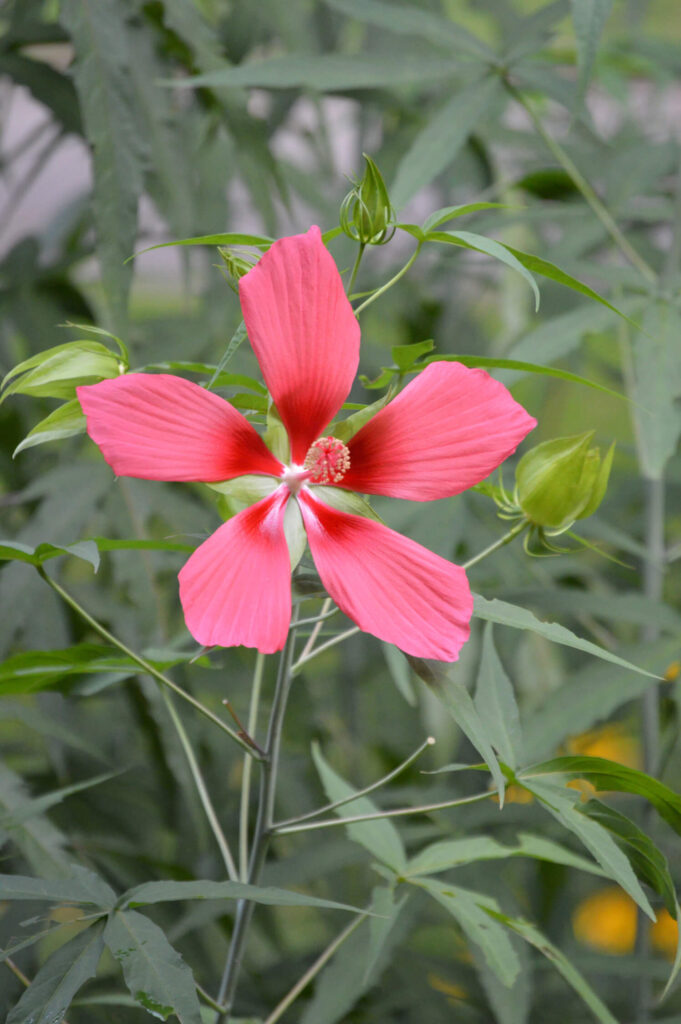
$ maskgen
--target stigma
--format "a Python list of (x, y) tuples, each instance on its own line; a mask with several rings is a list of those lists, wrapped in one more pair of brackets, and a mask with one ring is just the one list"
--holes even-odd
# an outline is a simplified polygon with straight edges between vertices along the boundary
[(304, 469), (309, 471), (309, 484), (330, 485), (339, 483), (350, 468), (350, 452), (346, 445), (338, 439), (333, 437), (322, 437), (315, 441), (309, 449), (304, 462)]

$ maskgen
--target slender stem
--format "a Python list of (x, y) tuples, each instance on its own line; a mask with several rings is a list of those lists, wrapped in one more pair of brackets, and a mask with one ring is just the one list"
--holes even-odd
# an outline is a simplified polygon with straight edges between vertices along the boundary
[(327, 597), (323, 603), (321, 612), (317, 622), (305, 645), (304, 646), (299, 658), (305, 658), (311, 651), (322, 627), (322, 623), (327, 616), (333, 602), (331, 598)]
[(529, 527), (529, 522), (523, 519), (504, 535), (475, 556), (463, 563), (462, 568), (466, 570), (479, 562), (495, 551), (510, 543), (516, 537)]
[[(265, 758), (262, 763), (258, 809), (249, 863), (248, 880), (249, 884), (258, 884), (272, 833), (273, 818), (282, 728), (292, 677), (291, 668), (295, 644), (297, 609), (294, 616), (280, 661), (265, 745)], [(241, 959), (254, 907), (254, 902), (242, 899), (238, 901), (230, 947), (217, 999), (223, 1007), (214, 1024), (225, 1024), (229, 1019), (235, 996), (241, 964)]]
[(337, 950), (369, 915), (365, 913), (357, 916), (326, 948), (317, 959), (300, 978), (289, 992), (265, 1020), (263, 1024), (276, 1024), (283, 1014), (332, 957)]
[(372, 820), (428, 813), (439, 810), (480, 801), (489, 798), (495, 794), (498, 790), (490, 789), (481, 793), (459, 799), (414, 807), (401, 808), (392, 810), (353, 816), (345, 818), (325, 819), (321, 821), (275, 828), (273, 830), (278, 835), (283, 835), (323, 828), (350, 824)]
[(379, 789), (391, 781), (400, 774), (416, 760), (425, 749), (435, 744), (435, 739), (429, 736), (408, 758), (389, 773), (374, 783), (341, 799), (327, 804), (315, 810), (302, 815), (279, 822), (274, 826), (275, 830), (313, 818), (342, 806)]
[(131, 649), (111, 633), (88, 613), (76, 600), (45, 572), (42, 566), (37, 566), (37, 571), (47, 584), (97, 633), (124, 653), (146, 673), (174, 692), (231, 737), (244, 751), (257, 760), (262, 760), (262, 756), (216, 715), (157, 669), (149, 662)]
[[(248, 879), (248, 849), (249, 845), (248, 828), (252, 761), (250, 757), (244, 757), (241, 791), (239, 847), (240, 877), (244, 882)], [(258, 652), (255, 665), (248, 722), (248, 734), (253, 738), (256, 728), (262, 682), (264, 670), (265, 657), (262, 653)]]
[(28, 988), (31, 984), (30, 980), (13, 961), (10, 957), (6, 957), (4, 961), (8, 968), (23, 985)]
[(360, 241), (358, 251), (347, 288), (347, 295), (349, 296), (352, 292), (360, 265), (362, 257), (365, 251), (366, 243)]
[(331, 638), (314, 649), (309, 652), (306, 656), (302, 653), (291, 669), (292, 675), (296, 675), (303, 666), (308, 662), (324, 651), (342, 642), (352, 636), (360, 632), (360, 627), (355, 626)]
[(219, 1012), (222, 1012), (223, 1008), (199, 983), (194, 980), (195, 985), (198, 993), (205, 1003), (211, 1008)]
[[(299, 629), (306, 626), (320, 624), (338, 614), (340, 609), (336, 607), (327, 612), (322, 611), (319, 616), (312, 617), (300, 620), (297, 624)], [(331, 599), (327, 598), (323, 607), (332, 604)], [(319, 629), (316, 632), (318, 635)]]
[(218, 819), (192, 747), (182, 721), (175, 708), (171, 697), (167, 690), (163, 689), (161, 693), (180, 740), (206, 816), (221, 853), (229, 879), (236, 882), (239, 877), (228, 843)]
[(640, 255), (628, 241), (614, 219), (593, 188), (561, 145), (549, 135), (533, 107), (523, 95), (506, 80), (505, 86), (514, 99), (527, 111), (537, 132), (553, 155), (563, 167), (620, 250), (630, 262), (648, 282), (653, 283), (658, 279), (654, 270)]
[(360, 313), (396, 283), (410, 268), (418, 257), (423, 243), (419, 242), (418, 246), (408, 261), (389, 281), (379, 288), (354, 310), (356, 316), (358, 317)]
[[(643, 595), (653, 603), (660, 603), (663, 593), (665, 552), (664, 547), (664, 479), (645, 479), (645, 533), (646, 557), (643, 568)], [(641, 702), (644, 771), (650, 775), (657, 775), (660, 763), (660, 733), (659, 684), (652, 684), (644, 693)], [(651, 979), (642, 973), (639, 979), (637, 1024), (646, 1024), (650, 1021), (653, 998)], [(646, 961), (650, 952), (650, 938), (647, 919), (639, 910), (636, 951), (640, 959)], [(642, 640), (646, 643), (654, 643), (659, 636), (659, 626), (652, 624), (643, 629)], [(654, 817), (651, 808), (647, 808), (646, 823), (648, 830), (653, 827)]]

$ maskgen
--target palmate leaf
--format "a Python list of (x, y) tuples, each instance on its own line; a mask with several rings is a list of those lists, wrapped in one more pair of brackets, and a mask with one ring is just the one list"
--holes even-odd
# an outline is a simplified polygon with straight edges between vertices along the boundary
[(147, 151), (145, 134), (141, 131), (129, 75), (130, 47), (125, 7), (114, 0), (62, 0), (59, 11), (60, 20), (69, 33), (75, 49), (74, 79), (88, 140), (92, 148), (94, 176), (93, 211), (98, 241), (98, 254), (109, 311), (115, 330), (123, 334), (127, 318), (127, 300), (133, 269), (123, 263), (133, 248), (137, 229), (137, 204), (143, 189), (143, 172)]
[(253, 87), (271, 89), (307, 88), (327, 92), (378, 88), (409, 85), (421, 87), (434, 81), (454, 76), (460, 68), (454, 59), (426, 58), (402, 54), (398, 55), (372, 53), (347, 55), (333, 54), (322, 55), (294, 54), (251, 61), (181, 80), (177, 79), (163, 83), (176, 88), (229, 87)]
[[(406, 855), (402, 841), (394, 824), (389, 819), (376, 819), (368, 821), (354, 823), (346, 826), (349, 838), (363, 846), (374, 856), (399, 873), (406, 865)], [(354, 789), (330, 767), (324, 758), (317, 744), (313, 744), (312, 753), (316, 768), (329, 801), (333, 802), (344, 799), (351, 795)], [(349, 802), (336, 810), (337, 815), (342, 818), (358, 815), (375, 813), (379, 810), (367, 796)]]
[(448, 19), (419, 6), (407, 4), (400, 5), (379, 0), (325, 0), (328, 6), (339, 12), (364, 22), (397, 34), (422, 38), (452, 53), (459, 52), (483, 58), (488, 58), (494, 54), (490, 47), (462, 26)]
[(611, 832), (619, 846), (627, 855), (638, 877), (652, 887), (661, 897), (666, 908), (672, 917), (677, 918), (677, 902), (675, 889), (666, 859), (650, 838), (633, 822), (623, 814), (595, 799), (591, 799), (581, 806), (581, 811)]
[(487, 111), (504, 92), (498, 75), (488, 75), (471, 83), (456, 93), (429, 119), (399, 163), (393, 183), (390, 189), (390, 199), (397, 210), (403, 207), (414, 194), (429, 184), (452, 163), (467, 140)]
[(165, 902), (174, 902), (184, 900), (230, 900), (245, 899), (259, 904), (273, 906), (298, 906), (341, 910), (357, 913), (361, 912), (360, 908), (344, 904), (274, 887), (265, 887), (233, 881), (217, 882), (209, 880), (197, 880), (180, 882), (168, 881), (158, 881), (145, 883), (130, 890), (121, 897), (120, 905), (126, 907), (136, 907)]
[[(73, 872), (73, 866), (66, 852), (67, 846), (67, 838), (45, 815), (37, 815), (20, 824), (9, 833), (0, 830), (0, 845), (10, 841), (13, 847), (17, 848), (34, 871), (39, 874), (49, 877), (67, 877)], [(26, 787), (21, 778), (0, 761), (0, 809), (4, 814), (20, 813), (30, 797)]]
[(601, 37), (604, 27), (612, 8), (612, 0), (592, 0), (588, 4), (581, 0), (571, 0), (572, 19), (577, 47), (577, 62), (579, 70), (576, 97), (576, 103), (582, 103), (594, 66)]
[(121, 966), (128, 989), (137, 1002), (153, 1015), (165, 1020), (174, 1012), (181, 1024), (201, 1024), (201, 1013), (192, 972), (180, 955), (170, 944), (161, 929), (145, 916), (130, 910), (117, 911), (110, 916), (104, 932), (104, 941), (114, 957)]
[(411, 877), (410, 882), (428, 893), (453, 916), (469, 940), (479, 947), (488, 965), (504, 985), (511, 986), (519, 973), (520, 965), (518, 957), (503, 926), (491, 919), (487, 911), (501, 913), (495, 900), (487, 895), (462, 888), (440, 880), (421, 877)]
[(598, 790), (626, 792), (644, 797), (653, 805), (660, 815), (677, 833), (681, 836), (681, 797), (663, 783), (644, 772), (605, 758), (585, 755), (567, 755), (534, 765), (521, 772), (519, 778), (534, 778), (555, 774), (576, 776), (587, 779)]
[(542, 953), (553, 965), (578, 994), (601, 1024), (619, 1024), (585, 979), (560, 949), (553, 944), (545, 935), (530, 922), (519, 918), (514, 918), (487, 911), (496, 919)]
[(54, 790), (26, 802), (20, 809), (4, 813), (0, 811), (0, 828), (11, 831), (30, 819), (40, 815), (72, 795), (110, 780), (120, 773), (116, 772), (107, 772), (87, 780)]
[(580, 811), (578, 794), (564, 786), (518, 776), (520, 782), (559, 823), (579, 838), (610, 878), (617, 882), (652, 921), (656, 921), (656, 916), (627, 858), (606, 829)]
[(659, 678), (655, 674), (635, 665), (605, 649), (576, 635), (566, 628), (556, 623), (544, 622), (538, 619), (528, 610), (497, 599), (490, 601), (475, 594), (474, 607), (474, 615), (487, 621), (523, 630), (530, 630), (551, 641), (585, 652), (626, 669), (651, 678)]
[(100, 907), (107, 910), (113, 907), (116, 901), (116, 893), (106, 882), (93, 872), (78, 865), (73, 865), (70, 870), (70, 877), (47, 879), (16, 875), (0, 875), (0, 900), (5, 901), (15, 900), (46, 901), (52, 903), (76, 904)]
[(84, 983), (95, 974), (104, 947), (103, 924), (96, 923), (62, 946), (46, 961), (7, 1018), (6, 1024), (58, 1024), (63, 1018), (74, 996)]

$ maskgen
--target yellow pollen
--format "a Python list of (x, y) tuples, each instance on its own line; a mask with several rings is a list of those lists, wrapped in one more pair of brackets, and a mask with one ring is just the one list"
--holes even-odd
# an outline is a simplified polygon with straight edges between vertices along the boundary
[(304, 462), (304, 469), (311, 471), (310, 483), (325, 485), (335, 484), (341, 481), (350, 467), (350, 454), (346, 445), (335, 437), (322, 437), (315, 441), (309, 449)]

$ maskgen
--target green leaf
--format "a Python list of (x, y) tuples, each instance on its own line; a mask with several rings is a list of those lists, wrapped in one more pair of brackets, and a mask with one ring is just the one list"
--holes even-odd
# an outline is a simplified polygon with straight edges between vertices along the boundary
[(14, 450), (13, 457), (28, 448), (54, 440), (59, 440), (85, 432), (87, 422), (77, 397), (61, 405), (35, 426)]
[(429, 231), (426, 240), (459, 246), (486, 254), (500, 261), (523, 276), (532, 289), (535, 299), (535, 312), (539, 307), (540, 297), (537, 285), (533, 277), (526, 268), (526, 263), (520, 260), (516, 251), (505, 245), (485, 236), (470, 232), (452, 231)]
[(493, 52), (488, 46), (462, 26), (438, 14), (417, 6), (388, 3), (381, 0), (325, 0), (327, 5), (340, 12), (364, 22), (410, 38), (422, 38), (452, 53), (460, 52), (489, 59)]
[(183, 239), (178, 239), (168, 242), (155, 244), (137, 252), (128, 258), (127, 262), (143, 254), (157, 249), (176, 246), (205, 246), (236, 245), (253, 246), (266, 249), (272, 245), (273, 240), (267, 236), (231, 232), (191, 237)]
[(509, 252), (525, 267), (530, 271), (545, 277), (572, 290), (584, 295), (604, 306), (638, 328), (634, 322), (620, 310), (605, 299), (588, 286), (573, 277), (551, 262), (535, 255), (516, 249), (510, 246), (506, 246)]
[(469, 84), (461, 91), (456, 92), (425, 125), (399, 163), (393, 183), (389, 191), (391, 200), (396, 209), (402, 208), (416, 193), (429, 184), (451, 164), (488, 109), (504, 92), (498, 75), (488, 75)]
[(617, 592), (610, 590), (593, 591), (580, 587), (529, 587), (518, 589), (504, 590), (504, 596), (540, 607), (544, 613), (566, 613), (576, 616), (585, 613), (616, 623), (628, 623), (641, 626), (654, 625), (678, 636), (681, 631), (681, 614), (669, 605), (655, 602), (634, 591), (627, 592), (623, 591)]
[(486, 726), (482, 720), (468, 691), (464, 685), (451, 677), (449, 668), (440, 662), (425, 660), (406, 655), (408, 661), (414, 671), (431, 689), (438, 699), (448, 711), (471, 742), (485, 760), (499, 793), (500, 802), (503, 807), (505, 787), (505, 778), (491, 744)]
[(497, 654), (492, 635), (492, 623), (487, 623), (483, 636), (482, 654), (478, 673), (474, 703), (483, 723), (487, 728), (490, 741), (501, 759), (515, 770), (522, 751), (522, 739), (518, 707), (512, 685)]
[(628, 859), (607, 831), (580, 811), (579, 807), (580, 795), (565, 787), (522, 777), (521, 784), (533, 794), (547, 811), (561, 824), (579, 838), (601, 866), (607, 875), (621, 886), (652, 921), (656, 920), (655, 914), (633, 871)]
[(0, 543), (0, 560), (12, 560), (23, 561), (36, 566), (42, 565), (46, 561), (64, 554), (72, 555), (90, 563), (96, 571), (99, 565), (99, 555), (96, 544), (91, 541), (81, 541), (72, 545), (62, 546), (44, 542), (33, 548), (19, 542), (3, 539)]
[(423, 889), (430, 895), (454, 917), (469, 940), (479, 947), (485, 958), (486, 962), (502, 983), (508, 986), (512, 985), (516, 978), (520, 969), (519, 959), (503, 927), (495, 922), (486, 911), (491, 909), (499, 914), (499, 907), (495, 900), (486, 895), (452, 885), (446, 882), (428, 878), (415, 877), (410, 879), (410, 883)]
[(104, 932), (104, 942), (121, 966), (128, 989), (138, 1003), (153, 1015), (164, 1020), (174, 1012), (182, 1024), (201, 1024), (200, 1008), (192, 972), (180, 955), (170, 944), (161, 929), (146, 917), (133, 911), (115, 911), (109, 919)]
[(133, 248), (137, 230), (137, 205), (143, 190), (143, 171), (147, 153), (146, 136), (140, 127), (129, 70), (130, 48), (125, 9), (115, 0), (62, 0), (59, 11), (60, 20), (69, 33), (75, 50), (74, 79), (88, 140), (92, 149), (94, 188), (92, 204), (98, 244), (98, 255), (107, 304), (114, 329), (122, 333), (127, 321), (127, 299), (133, 270), (123, 262)]
[[(346, 825), (349, 838), (363, 846), (380, 861), (399, 873), (403, 870), (406, 863), (406, 856), (403, 843), (394, 824), (389, 819), (377, 819)], [(312, 743), (312, 753), (316, 768), (329, 801), (334, 802), (352, 795), (354, 789), (330, 767), (321, 754), (318, 744)], [(336, 814), (342, 818), (358, 815), (377, 813), (378, 807), (366, 796), (349, 802), (336, 810)]]
[(557, 774), (577, 776), (587, 779), (598, 790), (625, 792), (644, 797), (653, 805), (660, 815), (677, 833), (681, 836), (681, 797), (663, 783), (644, 772), (605, 758), (582, 755), (568, 755), (555, 758), (529, 767), (521, 772), (522, 777), (534, 778), (538, 776)]
[(392, 86), (416, 85), (421, 87), (427, 83), (451, 77), (457, 73), (458, 65), (450, 60), (401, 55), (379, 54), (375, 53), (344, 55), (332, 53), (323, 55), (293, 54), (250, 61), (197, 76), (169, 81), (164, 83), (176, 88), (229, 87), (253, 87), (269, 89), (307, 88), (324, 92), (382, 88)]
[(652, 887), (661, 897), (672, 918), (677, 918), (677, 902), (674, 883), (670, 874), (667, 860), (650, 838), (633, 822), (623, 814), (595, 799), (591, 799), (581, 806), (581, 811), (610, 832), (619, 846), (627, 856), (638, 878)]
[(340, 440), (347, 443), (379, 410), (385, 406), (392, 396), (389, 391), (384, 396), (374, 402), (364, 406), (345, 419), (333, 423), (329, 429), (329, 433)]
[(39, 102), (45, 105), (55, 116), (66, 133), (83, 134), (75, 90), (71, 79), (41, 59), (32, 59), (26, 54), (6, 50), (0, 54), (0, 73), (9, 76), (16, 84), (25, 86)]
[(223, 372), (235, 353), (247, 338), (247, 333), (244, 321), (242, 319), (230, 340), (224, 354), (221, 359), (212, 377), (207, 386), (209, 390), (218, 385), (219, 378), (221, 379)]
[(671, 303), (658, 302), (649, 306), (643, 314), (642, 330), (633, 337), (634, 398), (637, 404), (634, 408), (638, 429), (640, 455), (645, 475), (653, 479), (661, 479), (667, 462), (674, 455), (681, 432), (681, 367), (678, 340), (681, 335), (681, 315)]
[(172, 902), (182, 900), (232, 900), (245, 899), (260, 904), (274, 906), (298, 906), (342, 910), (355, 913), (362, 912), (356, 907), (300, 893), (269, 886), (262, 887), (245, 883), (229, 881), (219, 882), (208, 880), (178, 882), (170, 881), (160, 881), (145, 883), (126, 892), (119, 902), (121, 906), (136, 907), (163, 902)]
[(94, 543), (100, 552), (123, 550), (155, 550), (173, 552), (193, 553), (197, 546), (176, 541), (156, 539), (115, 539), (96, 537), (82, 543)]
[(402, 371), (409, 371), (420, 357), (434, 350), (435, 344), (431, 338), (422, 342), (413, 343), (407, 345), (393, 346), (391, 350), (392, 355), (395, 365)]
[(3, 380), (0, 402), (15, 393), (39, 397), (53, 397), (73, 399), (76, 385), (91, 383), (107, 378), (118, 376), (122, 367), (118, 356), (102, 344), (92, 341), (74, 341), (44, 351), (14, 367)]
[(601, 37), (604, 27), (612, 8), (612, 0), (590, 0), (586, 2), (582, 0), (571, 0), (572, 18), (577, 47), (577, 64), (579, 69), (576, 96), (576, 104), (582, 104), (593, 69)]
[(412, 684), (411, 673), (409, 666), (402, 651), (390, 643), (382, 643), (383, 651), (390, 675), (398, 690), (410, 706), (415, 707), (417, 703), (417, 697)]
[(442, 208), (435, 211), (427, 218), (423, 225), (422, 232), (424, 235), (448, 221), (466, 215), (489, 209), (513, 209), (508, 204), (493, 202), (482, 201), (470, 203), (455, 205)]
[(474, 615), (487, 621), (509, 626), (516, 629), (529, 630), (549, 640), (584, 652), (650, 678), (660, 678), (660, 677), (621, 658), (609, 651), (578, 636), (559, 624), (544, 622), (536, 618), (529, 610), (497, 599), (490, 601), (478, 595), (474, 595)]
[[(74, 868), (66, 853), (67, 842), (66, 837), (46, 816), (40, 816), (30, 819), (12, 831), (11, 841), (19, 850), (34, 871), (40, 875), (52, 877), (62, 877), (74, 874)], [(19, 812), (30, 798), (27, 789), (20, 777), (0, 761), (0, 808), (5, 812)], [(0, 842), (5, 842), (10, 838), (7, 833), (0, 832)]]
[(496, 915), (496, 919), (502, 922), (510, 929), (541, 952), (553, 965), (578, 994), (593, 1013), (596, 1019), (602, 1024), (618, 1024), (618, 1022), (596, 994), (585, 979), (567, 958), (564, 953), (531, 923), (519, 918), (510, 918), (503, 915)]
[(104, 947), (103, 936), (103, 925), (96, 923), (62, 946), (44, 963), (7, 1018), (6, 1024), (57, 1024), (61, 1022), (75, 995), (82, 985), (95, 974)]
[(450, 870), (463, 864), (516, 857), (527, 857), (564, 865), (603, 877), (604, 872), (595, 864), (560, 845), (543, 837), (527, 833), (518, 835), (517, 846), (505, 846), (494, 839), (483, 835), (436, 842), (425, 848), (409, 860), (405, 876), (428, 875)]
[(54, 790), (26, 802), (20, 809), (9, 812), (0, 812), (0, 828), (10, 831), (32, 818), (42, 814), (52, 807), (58, 804), (71, 795), (100, 784), (117, 776), (120, 772), (107, 772), (84, 781)]
[(116, 903), (116, 894), (110, 886), (96, 874), (78, 865), (72, 865), (70, 878), (47, 879), (16, 875), (0, 875), (0, 901), (16, 900), (43, 901), (54, 903), (93, 905), (108, 910)]

